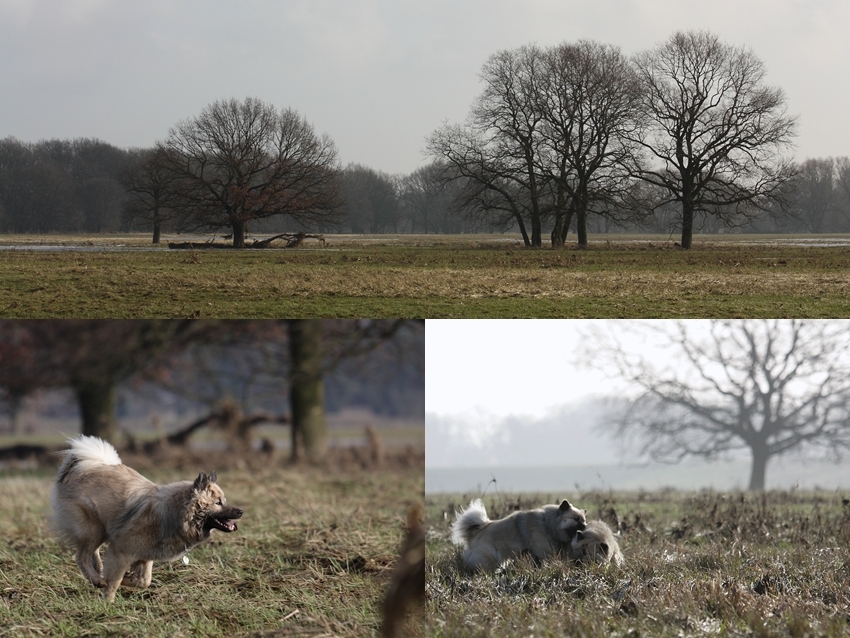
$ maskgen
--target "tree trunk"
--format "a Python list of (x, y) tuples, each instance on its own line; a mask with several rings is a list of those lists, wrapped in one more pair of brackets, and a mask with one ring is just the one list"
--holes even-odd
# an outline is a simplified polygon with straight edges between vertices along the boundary
[(516, 212), (514, 216), (517, 221), (518, 226), (522, 237), (524, 242), (524, 246), (528, 247), (531, 245), (524, 222), (521, 216)]
[(245, 248), (245, 237), (246, 231), (244, 222), (235, 221), (231, 223), (233, 238), (233, 248)]
[(752, 449), (752, 463), (750, 483), (748, 489), (752, 491), (761, 491), (765, 489), (766, 469), (770, 456), (766, 448), (755, 446)]
[(158, 219), (154, 223), (153, 231), (153, 235), (152, 244), (160, 244), (161, 232), (161, 224)]
[(693, 225), (694, 217), (694, 210), (693, 201), (690, 193), (683, 193), (683, 199), (682, 203), (683, 209), (681, 245), (682, 249), (690, 249), (692, 244)]
[(298, 459), (302, 443), (308, 460), (313, 461), (320, 459), (324, 455), (326, 448), (326, 429), (324, 403), (324, 388), (322, 372), (322, 338), (323, 322), (319, 320), (289, 320), (289, 333), (291, 361), (290, 400), (292, 416), (292, 460)]
[(587, 248), (587, 221), (588, 197), (586, 185), (580, 187), (574, 198), (574, 206), (576, 218), (576, 228), (578, 248), (583, 249)]
[(115, 424), (114, 420), (115, 392), (114, 386), (110, 379), (101, 382), (87, 381), (76, 383), (74, 388), (79, 404), (82, 420), (82, 434), (99, 437), (111, 443), (115, 443)]
[(531, 247), (537, 248), (542, 247), (542, 225), (540, 217), (538, 213), (533, 211), (532, 216), (532, 226)]
[(586, 212), (579, 210), (576, 215), (577, 223), (577, 232), (578, 246), (581, 250), (587, 248)]
[(562, 231), (563, 220), (561, 216), (558, 216), (556, 219), (555, 224), (551, 233), (551, 244), (553, 248), (562, 248), (564, 244), (563, 240), (561, 239)]

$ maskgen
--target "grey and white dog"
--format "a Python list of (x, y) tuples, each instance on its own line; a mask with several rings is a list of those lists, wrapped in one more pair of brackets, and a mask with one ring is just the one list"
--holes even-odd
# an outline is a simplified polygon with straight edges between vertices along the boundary
[(558, 554), (562, 548), (568, 547), (577, 531), (584, 529), (586, 522), (586, 512), (575, 507), (565, 500), (559, 505), (551, 504), (533, 510), (517, 511), (502, 519), (493, 521), (488, 518), (485, 507), (480, 499), (474, 499), (468, 508), (458, 514), (452, 529), (452, 539), (455, 544), (465, 546), (461, 559), (468, 570), (494, 571), (504, 562), (523, 553), (529, 553), (538, 561)]
[(577, 531), (571, 542), (571, 552), (574, 559), (581, 560), (592, 560), (602, 563), (607, 564), (613, 561), (618, 566), (623, 564), (624, 558), (617, 541), (610, 527), (601, 520), (594, 520), (587, 523), (584, 529)]

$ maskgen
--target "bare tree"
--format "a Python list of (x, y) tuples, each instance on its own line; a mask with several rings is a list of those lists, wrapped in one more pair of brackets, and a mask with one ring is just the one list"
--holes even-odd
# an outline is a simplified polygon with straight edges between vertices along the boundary
[(589, 212), (607, 213), (614, 210), (619, 197), (629, 192), (629, 177), (634, 171), (637, 123), (640, 117), (637, 79), (627, 59), (614, 47), (586, 41), (543, 49), (532, 45), (496, 53), (485, 63), (481, 76), (486, 86), (475, 102), (465, 126), (444, 126), (429, 137), (429, 154), (446, 165), (445, 180), (466, 180), (459, 201), (464, 208), (504, 214), (498, 225), (508, 219), (515, 221), (527, 246), (541, 246), (543, 224), (553, 218), (552, 245), (563, 246), (572, 218), (576, 218), (579, 247), (587, 246), (587, 216)]
[(765, 66), (751, 51), (722, 43), (717, 36), (701, 31), (676, 33), (656, 48), (635, 56), (635, 63), (642, 87), (642, 107), (647, 117), (645, 133), (636, 140), (646, 149), (651, 161), (647, 169), (639, 172), (639, 176), (669, 193), (669, 200), (681, 204), (682, 248), (691, 248), (695, 214), (715, 215), (732, 224), (738, 215), (746, 218), (767, 207), (769, 200), (793, 174), (793, 163), (777, 155), (789, 146), (795, 133), (796, 117), (787, 116), (783, 89), (764, 85)]
[[(735, 321), (694, 321), (648, 326), (644, 323), (632, 333), (596, 333), (587, 346), (600, 367), (612, 364), (618, 375), (639, 392), (610, 427), (617, 435), (635, 440), (641, 454), (657, 460), (676, 462), (688, 456), (714, 459), (736, 450), (749, 450), (752, 460), (749, 490), (763, 490), (769, 460), (794, 450), (822, 450), (835, 456), (850, 447), (850, 325), (844, 321), (825, 322), (792, 320)], [(671, 352), (665, 365), (654, 364), (632, 347), (657, 331), (659, 346)], [(622, 343), (628, 334), (631, 347)]]
[(556, 185), (555, 220), (551, 242), (557, 246), (564, 245), (572, 215), (575, 215), (579, 247), (587, 247), (587, 216), (594, 206), (610, 207), (628, 191), (628, 175), (634, 170), (636, 146), (632, 140), (640, 117), (637, 79), (627, 58), (621, 54), (618, 48), (589, 41), (581, 41), (576, 44), (563, 44), (545, 51), (546, 68), (538, 88), (538, 108), (545, 125), (540, 127), (543, 153), (539, 154), (543, 161), (541, 169)]
[[(538, 169), (539, 135), (540, 118), (536, 90), (544, 64), (542, 50), (535, 46), (525, 46), (517, 49), (500, 51), (490, 57), (480, 73), (486, 88), (474, 103), (466, 126), (444, 125), (428, 138), (428, 152), (437, 160), (445, 163), (454, 170), (447, 174), (450, 179), (465, 178), (468, 182), (470, 190), (466, 197), (467, 206), (475, 203), (487, 209), (504, 211), (515, 219), (526, 246), (537, 247), (542, 246), (542, 229), (546, 188)], [(531, 230), (529, 237), (527, 223)]]
[(173, 203), (175, 191), (175, 174), (167, 170), (163, 155), (164, 149), (160, 147), (141, 152), (139, 161), (128, 169), (121, 178), (129, 197), (125, 203), (125, 214), (132, 220), (140, 220), (150, 224), (152, 228), (152, 244), (159, 244), (163, 225), (174, 217)]
[(240, 103), (233, 99), (212, 103), (197, 117), (178, 123), (159, 146), (168, 169), (174, 175), (174, 194), (177, 199), (176, 209), (185, 228), (231, 229), (234, 247), (244, 248), (246, 225), (252, 221), (278, 215), (285, 215), (301, 223), (325, 223), (334, 218), (341, 203), (338, 192), (339, 167), (335, 145), (329, 137), (317, 135), (310, 124), (293, 109), (285, 109), (279, 112), (271, 105), (253, 98)]

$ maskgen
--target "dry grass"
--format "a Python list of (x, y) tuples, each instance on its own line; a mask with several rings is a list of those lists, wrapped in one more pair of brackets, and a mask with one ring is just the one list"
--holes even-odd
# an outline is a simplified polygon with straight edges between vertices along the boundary
[[(602, 567), (552, 560), (539, 567), (525, 559), (512, 562), (494, 575), (463, 573), (448, 535), (455, 508), (468, 502), (468, 497), (435, 496), (426, 498), (427, 552), (427, 634), (437, 636), (843, 636), (850, 635), (850, 550), (850, 507), (838, 494), (773, 492), (768, 494), (650, 493), (568, 495), (573, 503), (588, 509), (589, 518), (601, 518), (622, 531), (621, 545), (627, 561), (623, 567)], [(491, 518), (561, 498), (555, 495), (485, 498)]]
[[(675, 250), (667, 237), (598, 237), (588, 250), (523, 249), (514, 238), (502, 236), (395, 236), (330, 236), (327, 248), (308, 247), (290, 250), (139, 250), (143, 238), (103, 238), (99, 245), (109, 252), (0, 251), (0, 272), (3, 290), (0, 317), (349, 317), (353, 316), (460, 317), (715, 317), (827, 317), (850, 316), (850, 249), (847, 237), (834, 238), (836, 245), (801, 246), (788, 239), (747, 237), (698, 239), (692, 251)], [(57, 238), (12, 238), (19, 243), (59, 242)], [(97, 243), (92, 238), (80, 238), (78, 244)], [(113, 250), (119, 244), (133, 249)]]
[[(365, 467), (354, 458), (340, 467), (289, 467), (276, 463), (240, 464), (244, 469), (219, 470), (219, 481), (230, 502), (246, 509), (236, 534), (220, 534), (191, 552), (188, 567), (179, 561), (154, 566), (154, 586), (147, 590), (120, 589), (115, 604), (104, 603), (75, 567), (72, 551), (53, 542), (47, 525), (48, 495), (52, 478), (45, 474), (0, 474), (0, 516), (5, 523), (0, 555), (0, 636), (73, 636), (92, 635), (153, 636), (370, 636), (379, 626), (380, 601), (403, 538), (407, 508), (420, 501), (424, 486), (421, 452), (409, 462), (389, 462), (383, 468)], [(161, 482), (190, 478), (208, 466), (191, 470), (165, 469), (144, 473)], [(409, 627), (416, 636), (422, 618), (411, 618)]]

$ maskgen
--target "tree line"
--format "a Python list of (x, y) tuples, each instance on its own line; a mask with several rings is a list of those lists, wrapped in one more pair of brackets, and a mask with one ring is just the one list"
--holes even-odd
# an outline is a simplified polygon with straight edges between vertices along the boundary
[(232, 238), (234, 247), (244, 247), (246, 232), (459, 233), (518, 231), (527, 246), (541, 246), (547, 233), (552, 246), (563, 246), (572, 231), (580, 248), (587, 244), (587, 232), (632, 231), (681, 232), (681, 247), (689, 248), (694, 230), (713, 232), (730, 227), (757, 232), (840, 232), (850, 230), (850, 159), (816, 158), (795, 164), (787, 154), (796, 131), (796, 118), (787, 113), (783, 90), (765, 83), (765, 65), (750, 49), (725, 44), (710, 32), (678, 32), (652, 49), (627, 58), (617, 47), (586, 40), (549, 47), (530, 45), (494, 53), (481, 68), (482, 89), (463, 124), (443, 124), (425, 141), (431, 163), (407, 175), (390, 175), (355, 163), (342, 168), (332, 138), (316, 132), (303, 115), (256, 99), (215, 101), (194, 117), (178, 122), (153, 149), (120, 149), (98, 140), (52, 140), (29, 144), (10, 138), (0, 141), (0, 231), (5, 232), (98, 232), (148, 230), (157, 244), (162, 231), (215, 231)]

